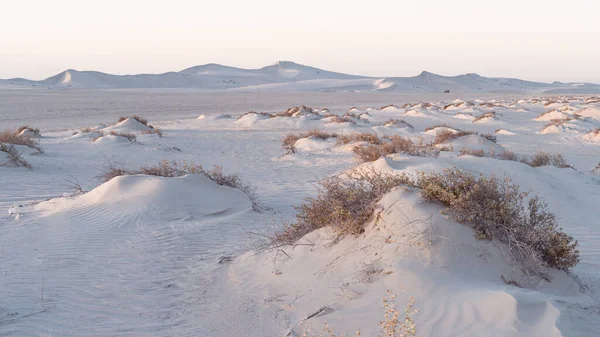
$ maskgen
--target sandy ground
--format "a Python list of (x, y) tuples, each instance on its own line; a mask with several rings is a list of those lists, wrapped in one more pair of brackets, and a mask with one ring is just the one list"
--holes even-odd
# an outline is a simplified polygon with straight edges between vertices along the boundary
[[(319, 331), (325, 322), (350, 335), (360, 328), (364, 336), (376, 335), (382, 315), (381, 299), (389, 288), (397, 294), (400, 308), (409, 295), (417, 298), (417, 324), (423, 336), (590, 336), (599, 331), (600, 239), (596, 206), (600, 203), (600, 176), (592, 171), (600, 160), (598, 142), (589, 137), (589, 130), (600, 126), (600, 114), (595, 115), (597, 105), (580, 99), (545, 106), (548, 102), (517, 101), (499, 96), (493, 108), (457, 104), (445, 110), (419, 107), (378, 109), (385, 104), (424, 100), (424, 96), (331, 94), (251, 97), (234, 95), (238, 100), (210, 105), (220, 98), (185, 92), (74, 91), (54, 93), (31, 92), (5, 93), (0, 108), (3, 128), (26, 124), (42, 128), (43, 155), (22, 149), (34, 169), (0, 166), (0, 336), (299, 336), (306, 327)], [(498, 245), (474, 240), (470, 229), (440, 216), (439, 207), (423, 203), (414, 193), (394, 192), (382, 199), (388, 224), (378, 229), (372, 224), (363, 236), (347, 238), (332, 246), (327, 232), (313, 233), (308, 239), (317, 244), (281, 252), (244, 253), (256, 244), (251, 232), (267, 232), (295, 215), (293, 206), (315, 193), (315, 181), (357, 166), (350, 148), (311, 139), (299, 140), (297, 154), (285, 155), (280, 143), (286, 133), (314, 128), (335, 132), (375, 132), (427, 140), (435, 137), (424, 128), (444, 123), (456, 128), (496, 133), (498, 144), (465, 138), (452, 144), (454, 150), (433, 158), (393, 155), (368, 165), (389, 172), (431, 171), (453, 166), (476, 173), (509, 175), (526, 190), (533, 191), (545, 199), (567, 233), (579, 240), (583, 260), (573, 271), (574, 278), (556, 271), (553, 281), (523, 289), (505, 285), (500, 278), (511, 271)], [(222, 165), (227, 173), (236, 172), (256, 186), (262, 211), (254, 211), (248, 198), (238, 190), (222, 187), (203, 177), (161, 178), (145, 176), (121, 177), (104, 184), (97, 177), (112, 164), (132, 168), (156, 163), (163, 159), (192, 162), (206, 166)], [(236, 120), (238, 114), (250, 110), (281, 111), (300, 101), (340, 114), (357, 105), (356, 113), (369, 112), (368, 122), (334, 124), (311, 116), (269, 118), (252, 115)], [(551, 167), (533, 168), (517, 162), (457, 155), (460, 147), (510, 150), (525, 157), (539, 150), (562, 154), (577, 170)], [(163, 136), (141, 135), (134, 125), (121, 125), (119, 130), (137, 132), (137, 144), (110, 136), (93, 143), (91, 134), (75, 133), (77, 127), (116, 122), (118, 115), (140, 114), (164, 132)], [(433, 225), (442, 239), (411, 250), (410, 229), (401, 219), (407, 214), (415, 220), (434, 214)], [(538, 115), (556, 109), (569, 115), (585, 109), (587, 116), (548, 130)], [(391, 117), (408, 121), (415, 129), (382, 126)], [(473, 123), (473, 117), (493, 109), (498, 117)], [(88, 193), (76, 196), (69, 181), (78, 181)], [(322, 316), (304, 319), (323, 306), (332, 307)], [(221, 256), (240, 256), (230, 263), (218, 264)], [(442, 107), (457, 97), (434, 103)], [(433, 102), (447, 95), (428, 97)], [(233, 119), (216, 113), (231, 113)], [(71, 130), (49, 132), (71, 126)], [(399, 213), (392, 205), (403, 205)]]

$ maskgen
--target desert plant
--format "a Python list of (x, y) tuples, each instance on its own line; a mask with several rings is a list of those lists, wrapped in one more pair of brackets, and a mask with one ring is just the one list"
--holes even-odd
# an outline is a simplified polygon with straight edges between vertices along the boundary
[(471, 131), (467, 131), (457, 130), (457, 132), (453, 132), (449, 130), (442, 130), (437, 132), (435, 139), (433, 140), (433, 144), (436, 145), (444, 143), (464, 136), (470, 135), (477, 134), (477, 132)]
[(442, 127), (451, 129), (455, 129), (446, 124), (439, 124), (431, 126), (430, 126), (424, 129), (425, 133), (427, 131), (433, 130), (437, 128), (442, 128)]
[(116, 177), (128, 175), (137, 175), (141, 174), (154, 176), (169, 177), (180, 177), (189, 174), (203, 174), (219, 185), (226, 186), (240, 190), (248, 195), (248, 197), (252, 200), (255, 210), (258, 210), (256, 188), (252, 185), (243, 181), (243, 179), (237, 174), (225, 174), (221, 166), (215, 166), (210, 170), (206, 170), (200, 165), (192, 163), (163, 160), (155, 165), (147, 166), (143, 166), (138, 169), (128, 169), (111, 165), (98, 177), (105, 183)]
[(24, 135), (20, 135), (14, 131), (6, 130), (1, 132), (0, 133), (0, 143), (4, 143), (9, 144), (26, 146), (34, 149), (41, 153), (43, 152), (43, 150), (36, 140), (30, 137)]
[(502, 160), (518, 161), (518, 157), (517, 156), (514, 152), (509, 150), (506, 150), (498, 154), (498, 158)]
[(384, 127), (385, 126), (389, 126), (387, 127), (393, 126), (397, 126), (400, 124), (402, 124), (406, 126), (411, 129), (414, 129), (414, 126), (408, 122), (404, 120), (394, 119), (393, 118), (383, 122)]
[(348, 134), (342, 134), (337, 136), (337, 145), (343, 145), (348, 144), (354, 142), (360, 142), (358, 141), (369, 142), (367, 143), (378, 145), (382, 143), (382, 141), (376, 134), (370, 133), (352, 133)]
[(341, 117), (337, 115), (334, 115), (330, 117), (329, 123), (349, 123), (355, 125), (356, 123), (352, 118), (347, 116), (343, 116)]
[(320, 139), (325, 140), (338, 137), (338, 134), (332, 133), (324, 132), (318, 129), (312, 129), (305, 132), (294, 134), (287, 134), (284, 138), (282, 142), (282, 149), (286, 150), (286, 154), (291, 154), (296, 152), (295, 143), (300, 139), (305, 138), (312, 137)]
[(111, 130), (110, 135), (119, 137), (123, 137), (130, 141), (132, 143), (136, 142), (137, 138), (135, 134), (131, 133), (127, 133), (121, 132), (112, 131)]
[(127, 119), (127, 118), (131, 118), (134, 119), (140, 123), (144, 125), (152, 128), (152, 126), (150, 125), (148, 125), (148, 120), (139, 116), (135, 115), (134, 116), (128, 117), (121, 117), (118, 119), (118, 123), (123, 121)]
[(530, 166), (535, 167), (548, 166), (552, 165), (561, 168), (572, 168), (566, 161), (562, 154), (551, 154), (546, 152), (540, 151), (536, 151), (532, 158), (529, 160), (525, 158), (520, 161)]
[(421, 190), (422, 197), (427, 200), (440, 202), (448, 207), (446, 211), (455, 221), (472, 224), (477, 237), (481, 239), (497, 239), (507, 245), (510, 256), (522, 265), (526, 272), (547, 278), (544, 268), (548, 267), (567, 270), (579, 262), (579, 254), (576, 241), (561, 230), (554, 215), (546, 210), (546, 204), (537, 197), (532, 197), (527, 202), (528, 193), (519, 191), (519, 186), (511, 182), (509, 178), (499, 179), (494, 176), (486, 177), (482, 175), (478, 177), (457, 169), (447, 169), (440, 173), (422, 173), (417, 183)]
[(18, 135), (25, 130), (30, 130), (28, 131), (32, 132), (35, 137), (41, 137), (41, 133), (39, 129), (40, 128), (33, 128), (27, 125), (26, 125), (19, 127), (16, 132), (17, 136)]
[(486, 155), (485, 151), (482, 149), (477, 149), (461, 148), (459, 151), (459, 156), (469, 155), (479, 157), (485, 157)]
[(10, 144), (9, 145), (2, 143), (0, 143), (0, 152), (5, 152), (8, 156), (8, 163), (12, 164), (16, 166), (22, 166), (30, 169), (32, 168), (30, 164), (22, 157), (22, 154), (14, 145)]
[(160, 137), (162, 137), (163, 133), (159, 128), (155, 127), (154, 128), (147, 130), (143, 130), (142, 133), (144, 135), (155, 134), (159, 136)]
[(600, 164), (599, 162), (593, 170), (593, 172), (598, 173), (600, 173)]
[(390, 104), (382, 106), (378, 109), (381, 110), (382, 110), (389, 107), (399, 108), (395, 105), (393, 104)]
[(356, 155), (358, 160), (362, 162), (368, 162), (377, 160), (382, 156), (384, 156), (395, 153), (400, 153), (415, 156), (436, 156), (439, 154), (439, 150), (432, 146), (421, 143), (417, 143), (408, 138), (406, 138), (396, 135), (388, 138), (388, 141), (380, 144), (360, 145), (354, 147), (353, 151)]
[(487, 118), (496, 119), (496, 113), (492, 111), (493, 112), (486, 112), (476, 117), (473, 121), (473, 123), (474, 123), (483, 119)]
[(274, 232), (273, 241), (278, 244), (293, 244), (305, 235), (317, 229), (329, 226), (335, 230), (341, 235), (356, 234), (361, 233), (366, 222), (372, 217), (379, 199), (394, 188), (400, 185), (408, 183), (410, 179), (403, 175), (396, 175), (386, 174), (372, 170), (354, 171), (346, 177), (335, 176), (323, 180), (318, 183), (318, 192), (316, 197), (308, 197), (300, 206), (295, 207), (298, 212), (296, 216), (296, 222), (287, 225)]
[(95, 130), (89, 127), (83, 127), (85, 128), (81, 128), (80, 131), (82, 133), (90, 133), (95, 131)]

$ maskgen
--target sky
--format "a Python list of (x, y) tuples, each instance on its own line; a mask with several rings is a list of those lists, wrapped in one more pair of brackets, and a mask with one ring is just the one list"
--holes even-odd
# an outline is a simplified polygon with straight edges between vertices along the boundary
[(445, 0), (310, 0), (296, 1), (274, 0), (51, 0), (0, 0), (0, 78), (20, 77), (42, 79), (68, 69), (93, 70), (116, 74), (155, 73), (174, 71), (201, 64), (216, 63), (245, 68), (259, 68), (283, 59), (332, 71), (380, 77), (413, 76), (424, 70), (444, 75), (472, 73), (493, 77), (512, 77), (540, 81), (600, 82), (600, 27), (598, 20), (600, 1), (596, 0)]

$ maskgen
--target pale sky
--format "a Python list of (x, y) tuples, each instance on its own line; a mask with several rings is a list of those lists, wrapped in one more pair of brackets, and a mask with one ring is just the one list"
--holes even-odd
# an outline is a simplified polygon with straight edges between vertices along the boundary
[(70, 68), (120, 74), (168, 72), (206, 63), (217, 63), (245, 68), (258, 68), (284, 59), (333, 71), (370, 76), (414, 76), (424, 70), (444, 75), (454, 75), (473, 72), (492, 77), (513, 77), (542, 81), (583, 81), (600, 83), (600, 0), (294, 0), (0, 0), (0, 78), (24, 77), (32, 79), (43, 79)]

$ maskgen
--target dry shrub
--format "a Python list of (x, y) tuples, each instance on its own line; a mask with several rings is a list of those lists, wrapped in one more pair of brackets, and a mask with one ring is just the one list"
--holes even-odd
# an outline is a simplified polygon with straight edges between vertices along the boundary
[(398, 108), (397, 106), (393, 104), (388, 104), (390, 105), (385, 105), (380, 107), (379, 110), (382, 110), (386, 108), (391, 107)]
[(406, 126), (411, 129), (414, 129), (414, 126), (408, 122), (404, 120), (394, 119), (393, 118), (383, 122), (384, 127), (385, 126), (389, 126), (387, 127), (393, 126), (397, 126), (400, 124), (402, 124)]
[(307, 234), (317, 229), (329, 226), (335, 230), (341, 235), (356, 234), (361, 233), (366, 222), (372, 217), (380, 198), (399, 185), (407, 184), (410, 180), (404, 175), (391, 175), (372, 170), (368, 171), (354, 172), (346, 177), (330, 177), (319, 182), (317, 196), (306, 198), (301, 206), (295, 208), (298, 212), (296, 216), (296, 222), (285, 226), (274, 233), (273, 240), (277, 245), (293, 244)]
[(131, 133), (127, 133), (121, 132), (112, 131), (111, 130), (110, 135), (114, 136), (123, 137), (130, 141), (132, 143), (136, 142), (137, 138), (135, 134)]
[(290, 154), (296, 152), (295, 144), (298, 140), (303, 138), (314, 137), (320, 139), (325, 140), (338, 137), (338, 135), (334, 133), (323, 132), (318, 129), (313, 129), (306, 132), (294, 134), (287, 134), (285, 138), (283, 139), (282, 144), (283, 149), (286, 150), (286, 154)]
[(40, 128), (33, 128), (27, 125), (26, 125), (19, 127), (16, 132), (17, 135), (19, 135), (22, 131), (27, 130), (31, 131), (34, 135), (36, 137), (41, 137), (41, 133), (39, 129)]
[(451, 129), (455, 129), (446, 124), (437, 124), (439, 125), (435, 125), (425, 128), (424, 130), (425, 132), (428, 131), (438, 128), (442, 128), (442, 127)]
[(596, 164), (598, 165), (593, 169), (593, 172), (598, 173), (600, 173), (600, 163)]
[(459, 132), (453, 132), (449, 130), (441, 130), (437, 132), (436, 137), (433, 141), (433, 144), (436, 145), (444, 143), (464, 136), (476, 134), (478, 133), (473, 131), (468, 131), (456, 130)]
[(238, 174), (224, 174), (222, 166), (215, 166), (210, 170), (206, 170), (200, 165), (185, 162), (181, 163), (174, 161), (163, 160), (156, 165), (150, 166), (143, 166), (136, 170), (126, 169), (110, 165), (107, 170), (98, 177), (104, 182), (107, 182), (114, 178), (119, 176), (145, 174), (146, 175), (166, 177), (180, 177), (189, 174), (203, 174), (219, 185), (226, 186), (240, 190), (248, 195), (252, 201), (255, 208), (257, 208), (256, 201), (257, 199), (256, 188), (252, 185), (243, 181)]
[(35, 149), (39, 152), (43, 152), (43, 150), (35, 139), (24, 135), (20, 135), (14, 131), (6, 130), (0, 133), (0, 143), (3, 143), (15, 145), (20, 145)]
[(476, 117), (473, 121), (473, 123), (474, 123), (483, 119), (487, 118), (496, 119), (497, 116), (495, 112), (486, 112)]
[[(302, 112), (306, 114), (312, 114), (316, 115), (319, 113), (314, 112), (314, 109), (310, 107), (302, 105), (303, 106), (288, 108), (285, 112), (274, 114), (275, 115), (268, 114), (266, 114), (270, 116), (273, 117), (279, 116), (280, 117), (292, 117), (297, 113)], [(260, 113), (263, 114), (265, 113)]]
[(478, 157), (485, 157), (486, 155), (485, 151), (482, 149), (475, 149), (461, 148), (459, 151), (459, 156), (470, 155)]
[(248, 115), (255, 114), (272, 118), (276, 117), (276, 115), (270, 113), (262, 112), (249, 111), (249, 112), (244, 113), (244, 114), (237, 117), (238, 120)]
[(536, 196), (527, 201), (528, 193), (518, 191), (520, 187), (507, 178), (499, 179), (494, 176), (488, 177), (481, 175), (477, 177), (469, 173), (456, 169), (447, 169), (440, 173), (422, 173), (417, 184), (421, 189), (421, 196), (427, 200), (440, 202), (448, 207), (446, 211), (456, 222), (473, 224), (477, 238), (483, 239), (497, 239), (507, 245), (510, 256), (521, 264), (526, 272), (547, 278), (544, 268), (548, 267), (567, 270), (579, 262), (578, 242), (563, 232), (558, 225), (555, 215), (546, 210), (546, 204)]
[(358, 160), (362, 162), (370, 162), (379, 159), (380, 157), (395, 153), (400, 153), (415, 156), (436, 156), (439, 154), (439, 150), (431, 146), (421, 143), (417, 143), (408, 138), (406, 138), (396, 135), (388, 138), (389, 142), (382, 142), (381, 144), (359, 145), (354, 147), (353, 151), (356, 155)]
[(80, 131), (82, 133), (90, 133), (95, 131), (95, 130), (89, 127), (83, 127), (85, 128), (81, 128)]
[(139, 116), (135, 115), (134, 116), (128, 117), (121, 117), (118, 119), (118, 123), (123, 121), (127, 119), (127, 118), (131, 118), (134, 119), (140, 123), (151, 128), (153, 127), (150, 125), (148, 125), (148, 120)]
[(517, 161), (518, 161), (518, 157), (517, 156), (514, 152), (509, 150), (505, 150), (498, 155), (498, 159), (504, 160)]
[(160, 137), (162, 137), (163, 133), (159, 128), (153, 127), (155, 128), (153, 128), (149, 130), (143, 130), (142, 133), (144, 135), (155, 134), (159, 136)]
[(480, 134), (481, 137), (485, 138), (490, 141), (494, 143), (497, 143), (497, 137), (495, 135), (487, 133), (488, 134)]
[(337, 145), (344, 145), (349, 143), (362, 141), (377, 145), (381, 144), (382, 140), (375, 134), (371, 133), (353, 133), (349, 134), (342, 134), (337, 136)]
[(22, 166), (30, 169), (32, 168), (30, 164), (22, 157), (22, 152), (21, 152), (13, 145), (9, 144), (9, 145), (2, 143), (0, 143), (0, 152), (4, 152), (8, 155), (8, 159), (9, 159), (8, 163), (17, 166)]
[(341, 117), (337, 115), (332, 115), (334, 116), (329, 117), (330, 119), (329, 123), (349, 123), (355, 125), (356, 125), (356, 123), (352, 118), (347, 116), (343, 116)]
[(540, 151), (536, 151), (533, 157), (529, 160), (525, 158), (520, 161), (528, 165), (533, 167), (550, 166), (555, 166), (561, 168), (572, 168), (566, 161), (566, 160), (562, 154), (550, 154), (546, 152)]
[(573, 118), (567, 117), (566, 118), (558, 119), (554, 119), (550, 120), (547, 124), (544, 125), (543, 129), (547, 128), (551, 126), (561, 126), (570, 121), (574, 119)]

